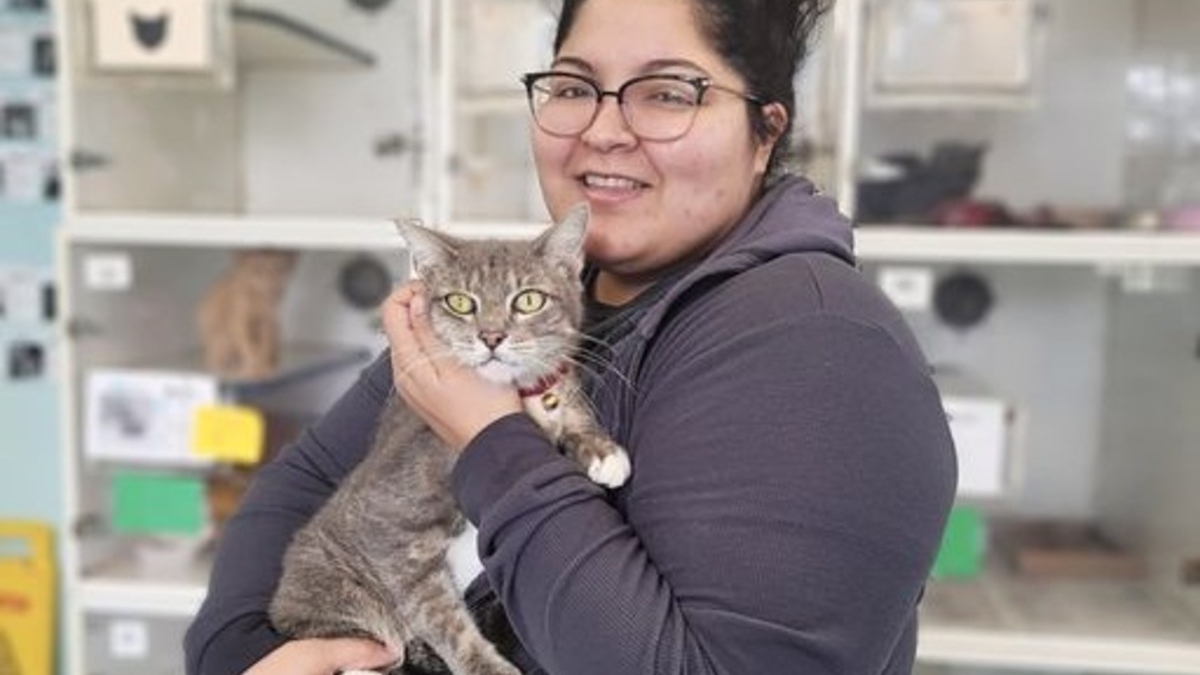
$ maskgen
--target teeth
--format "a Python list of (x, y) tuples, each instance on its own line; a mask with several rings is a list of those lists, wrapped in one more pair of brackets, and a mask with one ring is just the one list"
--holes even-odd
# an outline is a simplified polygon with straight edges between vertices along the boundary
[(585, 174), (584, 179), (584, 183), (589, 187), (611, 189), (635, 189), (641, 185), (632, 179), (616, 176), (612, 176), (592, 174)]

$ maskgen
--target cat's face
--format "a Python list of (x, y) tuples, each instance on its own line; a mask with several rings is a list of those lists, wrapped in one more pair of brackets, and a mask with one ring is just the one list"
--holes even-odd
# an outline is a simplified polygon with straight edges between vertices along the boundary
[(407, 222), (399, 226), (409, 246), (416, 270), (426, 288), (430, 305), (429, 315), (432, 328), (453, 357), (494, 381), (527, 386), (556, 371), (571, 355), (576, 345), (582, 312), (582, 289), (579, 275), (582, 264), (581, 250), (588, 214), (583, 208), (571, 212), (562, 222), (554, 225), (534, 241), (459, 240)]

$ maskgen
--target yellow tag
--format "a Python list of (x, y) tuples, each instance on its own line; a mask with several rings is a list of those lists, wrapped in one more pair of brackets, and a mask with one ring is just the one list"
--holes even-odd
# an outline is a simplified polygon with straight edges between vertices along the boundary
[(191, 450), (194, 455), (219, 461), (243, 464), (255, 464), (262, 458), (265, 433), (265, 424), (261, 414), (257, 409), (241, 406), (212, 405), (198, 407), (194, 413)]

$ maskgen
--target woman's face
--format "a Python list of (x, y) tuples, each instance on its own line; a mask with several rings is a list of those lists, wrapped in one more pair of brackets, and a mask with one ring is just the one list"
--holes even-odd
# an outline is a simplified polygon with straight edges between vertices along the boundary
[[(613, 96), (604, 97), (596, 119), (579, 137), (554, 137), (532, 125), (532, 144), (541, 187), (551, 214), (558, 219), (574, 204), (587, 200), (592, 214), (585, 245), (586, 253), (602, 269), (596, 296), (615, 305), (631, 299), (670, 266), (704, 255), (745, 213), (758, 189), (769, 158), (770, 142), (760, 142), (752, 135), (745, 101), (735, 94), (710, 88), (688, 133), (673, 141), (644, 141), (631, 133)], [(745, 92), (745, 84), (705, 40), (695, 20), (691, 0), (587, 0), (555, 58), (553, 69), (590, 76), (605, 90), (616, 90), (629, 79), (642, 75), (664, 73), (708, 77), (716, 84)]]

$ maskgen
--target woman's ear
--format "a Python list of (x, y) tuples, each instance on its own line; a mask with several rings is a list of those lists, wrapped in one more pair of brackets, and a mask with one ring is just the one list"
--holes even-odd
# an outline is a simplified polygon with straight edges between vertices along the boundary
[(771, 136), (770, 140), (773, 143), (781, 137), (787, 127), (789, 120), (789, 115), (787, 110), (783, 104), (778, 102), (773, 102), (766, 105), (763, 110), (764, 114)]
[(767, 133), (759, 147), (755, 160), (755, 168), (758, 173), (765, 173), (773, 150), (786, 129), (789, 119), (788, 111), (781, 102), (771, 102), (762, 106), (763, 118), (766, 124)]

